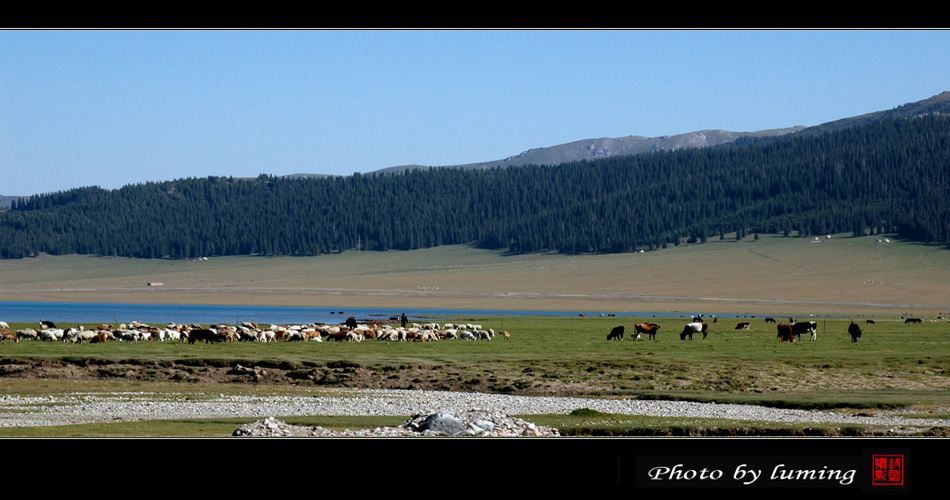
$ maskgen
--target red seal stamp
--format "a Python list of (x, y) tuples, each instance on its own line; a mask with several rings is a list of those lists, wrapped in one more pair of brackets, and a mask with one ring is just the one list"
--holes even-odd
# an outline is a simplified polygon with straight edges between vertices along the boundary
[(904, 455), (872, 455), (872, 485), (903, 485), (904, 481)]

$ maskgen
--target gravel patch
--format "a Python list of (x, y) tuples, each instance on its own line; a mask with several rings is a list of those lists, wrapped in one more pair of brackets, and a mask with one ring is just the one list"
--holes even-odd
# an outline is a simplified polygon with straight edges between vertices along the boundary
[(262, 397), (210, 395), (201, 400), (176, 398), (156, 393), (80, 393), (54, 397), (25, 397), (10, 395), (0, 397), (0, 427), (47, 426), (102, 422), (121, 422), (160, 419), (187, 419), (233, 417), (248, 417), (262, 419), (278, 416), (334, 415), (426, 415), (440, 411), (463, 416), (474, 410), (490, 415), (567, 414), (574, 410), (586, 408), (605, 413), (667, 417), (713, 418), (772, 422), (857, 424), (893, 426), (895, 432), (908, 428), (950, 427), (950, 419), (904, 418), (882, 411), (845, 414), (838, 412), (779, 409), (748, 405), (663, 401), (624, 400), (591, 398), (541, 397), (414, 390), (328, 389), (312, 396), (276, 396)]
[(271, 417), (241, 426), (234, 432), (233, 436), (258, 437), (289, 436), (304, 437), (435, 437), (449, 436), (462, 437), (468, 436), (481, 437), (556, 437), (560, 435), (557, 429), (541, 426), (507, 414), (480, 409), (472, 409), (465, 412), (450, 413), (445, 411), (428, 414), (416, 414), (401, 426), (359, 430), (331, 431), (318, 426), (312, 427), (290, 425)]

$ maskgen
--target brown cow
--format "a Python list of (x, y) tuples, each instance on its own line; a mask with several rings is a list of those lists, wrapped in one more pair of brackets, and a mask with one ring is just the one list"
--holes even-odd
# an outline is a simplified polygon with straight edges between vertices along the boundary
[(7, 329), (0, 329), (0, 341), (5, 340), (13, 340), (16, 344), (19, 340), (18, 336), (12, 331)]
[(780, 340), (780, 342), (790, 342), (794, 341), (794, 337), (791, 325), (785, 324), (778, 324), (777, 327), (778, 334), (777, 336)]
[(108, 337), (106, 333), (100, 333), (96, 335), (88, 342), (93, 343), (107, 343), (107, 339)]
[(659, 325), (650, 323), (636, 323), (635, 326), (635, 331), (639, 334), (644, 333), (648, 335), (651, 340), (655, 340), (655, 337), (660, 327)]

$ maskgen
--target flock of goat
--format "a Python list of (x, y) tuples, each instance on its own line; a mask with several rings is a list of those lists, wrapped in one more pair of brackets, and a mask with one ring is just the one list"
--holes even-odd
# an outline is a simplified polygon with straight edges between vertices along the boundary
[[(479, 324), (442, 324), (432, 323), (397, 326), (358, 323), (351, 316), (345, 324), (335, 325), (320, 324), (259, 326), (255, 323), (245, 322), (240, 325), (211, 325), (208, 329), (196, 324), (188, 325), (171, 323), (161, 328), (137, 322), (112, 326), (105, 323), (87, 331), (82, 325), (76, 328), (60, 329), (53, 322), (41, 321), (39, 329), (25, 328), (13, 333), (5, 322), (0, 322), (0, 340), (10, 340), (17, 342), (22, 339), (79, 343), (134, 342), (151, 340), (187, 342), (191, 344), (202, 341), (209, 343), (236, 341), (270, 342), (277, 341), (312, 341), (321, 342), (325, 340), (359, 342), (370, 339), (396, 341), (436, 341), (450, 339), (457, 339), (470, 341), (491, 340), (496, 336), (493, 329), (484, 329)], [(505, 331), (498, 334), (506, 339), (510, 338), (510, 332)]]

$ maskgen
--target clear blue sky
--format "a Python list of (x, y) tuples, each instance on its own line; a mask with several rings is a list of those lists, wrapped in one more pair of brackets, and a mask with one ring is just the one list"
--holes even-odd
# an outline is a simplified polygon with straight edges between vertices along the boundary
[(950, 30), (755, 30), (524, 30), (387, 30), (383, 31), (325, 30), (8, 30), (0, 32), (0, 195), (26, 195), (94, 185), (110, 189), (133, 183), (215, 175), (240, 177), (300, 173), (349, 174), (405, 164), (452, 165), (500, 159), (530, 149), (590, 138), (669, 135), (705, 129), (744, 131), (816, 124), (921, 100), (950, 89)]

